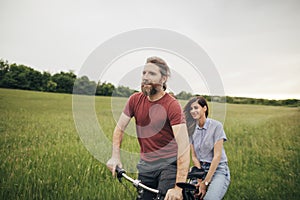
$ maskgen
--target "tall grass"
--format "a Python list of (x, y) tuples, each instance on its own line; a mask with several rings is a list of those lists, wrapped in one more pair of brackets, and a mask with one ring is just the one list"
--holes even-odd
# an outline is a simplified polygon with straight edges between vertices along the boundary
[[(132, 199), (131, 193), (135, 193), (135, 189), (128, 183), (129, 193), (111, 174), (103, 163), (94, 158), (82, 143), (75, 127), (72, 110), (72, 96), (65, 94), (57, 94), (14, 90), (0, 89), (0, 132), (1, 136), (0, 143), (0, 199)], [(300, 151), (300, 108), (293, 108), (249, 105), (227, 105), (227, 114), (224, 126), (228, 138), (225, 147), (229, 160), (229, 165), (231, 172), (231, 185), (224, 199), (299, 199), (300, 195), (299, 167)], [(95, 97), (95, 104), (96, 114), (106, 136), (111, 140), (111, 134), (115, 125), (115, 119), (111, 113), (111, 99), (107, 97)], [(122, 148), (130, 152), (138, 152), (139, 148), (135, 136), (125, 135)], [(120, 105), (115, 111), (117, 116), (127, 99), (115, 98), (113, 106)], [(130, 127), (130, 131), (135, 129)]]
[(300, 137), (300, 115), (299, 108), (270, 107), (262, 106), (231, 105), (226, 117), (225, 130), (230, 140), (226, 145), (226, 149), (228, 153), (232, 175), (232, 181), (228, 195), (229, 199), (299, 199), (300, 195), (299, 190), (300, 182), (298, 177), (299, 173), (300, 145), (299, 147)]

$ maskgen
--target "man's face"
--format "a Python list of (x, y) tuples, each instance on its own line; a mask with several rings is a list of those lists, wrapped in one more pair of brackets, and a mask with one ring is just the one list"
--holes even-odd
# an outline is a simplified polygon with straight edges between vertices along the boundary
[(143, 72), (142, 73), (142, 81), (141, 88), (143, 93), (148, 96), (156, 94), (162, 88), (163, 84), (166, 80), (166, 77), (161, 75), (161, 73), (159, 67), (156, 65), (151, 63), (147, 63), (144, 68)]

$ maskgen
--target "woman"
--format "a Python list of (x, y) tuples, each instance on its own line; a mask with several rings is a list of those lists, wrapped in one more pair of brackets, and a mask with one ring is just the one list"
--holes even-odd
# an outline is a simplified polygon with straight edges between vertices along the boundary
[(199, 187), (199, 194), (196, 195), (207, 200), (211, 199), (214, 200), (223, 198), (227, 190), (230, 183), (230, 175), (227, 157), (222, 143), (227, 140), (222, 124), (218, 121), (208, 118), (208, 111), (209, 111), (207, 102), (204, 97), (199, 96), (191, 99), (187, 104), (184, 109), (190, 139), (191, 147), (192, 159), (194, 166), (208, 170), (208, 172), (204, 180), (199, 180), (196, 186)]

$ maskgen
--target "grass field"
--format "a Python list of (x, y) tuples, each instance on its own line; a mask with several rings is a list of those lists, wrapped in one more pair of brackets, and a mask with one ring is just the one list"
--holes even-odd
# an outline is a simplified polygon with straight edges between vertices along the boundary
[[(113, 177), (103, 164), (90, 153), (83, 144), (76, 130), (72, 109), (72, 95), (0, 89), (0, 132), (1, 136), (0, 143), (0, 199), (133, 199), (131, 194)], [(300, 181), (299, 177), (300, 159), (300, 108), (246, 105), (238, 105), (228, 104), (226, 119), (224, 126), (228, 138), (225, 147), (229, 160), (232, 181), (229, 190), (224, 199), (300, 199)], [(115, 123), (111, 113), (111, 99), (107, 97), (95, 97), (96, 113), (99, 122), (108, 139), (110, 139)], [(128, 151), (138, 152), (138, 144), (134, 137), (126, 136), (122, 147)], [(117, 100), (122, 106), (126, 100), (121, 98)], [(131, 185), (127, 184), (133, 194), (135, 190)]]

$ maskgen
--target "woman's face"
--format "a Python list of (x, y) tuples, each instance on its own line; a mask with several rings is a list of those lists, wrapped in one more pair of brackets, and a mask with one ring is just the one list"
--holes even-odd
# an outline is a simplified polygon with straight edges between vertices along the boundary
[(197, 120), (203, 117), (205, 117), (205, 113), (207, 108), (206, 106), (203, 107), (196, 101), (192, 103), (190, 109), (190, 113), (193, 118), (193, 119)]

